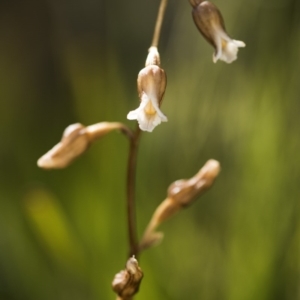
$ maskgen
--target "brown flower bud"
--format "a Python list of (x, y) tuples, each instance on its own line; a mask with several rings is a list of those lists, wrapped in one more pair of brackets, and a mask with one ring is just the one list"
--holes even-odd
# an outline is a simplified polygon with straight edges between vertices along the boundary
[(167, 122), (167, 117), (161, 112), (160, 107), (162, 100), (166, 87), (167, 82), (166, 75), (163, 69), (155, 65), (150, 64), (146, 67), (140, 71), (137, 81), (139, 98), (141, 102), (139, 107), (135, 110), (128, 113), (127, 118), (131, 120), (137, 119), (141, 130), (152, 132), (153, 129), (162, 122)]
[(143, 273), (139, 266), (138, 267), (138, 262), (134, 257), (130, 257), (127, 262), (125, 270), (123, 270), (116, 274), (112, 283), (112, 287), (114, 291), (118, 294), (120, 298), (124, 300), (128, 300), (132, 298), (132, 296), (138, 292), (141, 281), (143, 277)]
[(210, 188), (220, 171), (220, 165), (218, 161), (212, 159), (206, 162), (206, 163), (195, 176), (190, 179), (186, 180), (179, 180), (170, 185), (168, 189), (168, 198), (171, 198), (176, 203), (183, 207), (190, 205), (194, 201), (196, 197), (202, 195), (206, 190)]
[(226, 32), (223, 18), (219, 10), (215, 5), (208, 1), (190, 0), (190, 2), (193, 7), (192, 14), (195, 24), (200, 32), (207, 41), (215, 48), (215, 52), (213, 56), (213, 61), (215, 62), (220, 59), (228, 63), (230, 63), (236, 59), (239, 46), (240, 47), (245, 47), (245, 43), (241, 41), (231, 39)]
[(90, 126), (86, 127), (78, 123), (68, 126), (65, 130), (62, 137), (61, 141), (39, 159), (37, 163), (39, 167), (46, 169), (57, 169), (64, 168), (71, 164), (74, 160), (85, 152), (93, 141), (99, 138), (113, 130), (118, 129), (125, 133), (127, 136), (131, 137), (131, 131), (127, 127), (120, 123), (101, 122)]
[(163, 239), (163, 234), (159, 232), (155, 232), (156, 228), (163, 222), (171, 217), (183, 208), (193, 203), (195, 199), (211, 187), (220, 171), (220, 165), (218, 161), (210, 159), (195, 176), (187, 180), (179, 180), (171, 184), (168, 189), (168, 197), (157, 207), (146, 229), (140, 245), (140, 250), (148, 248), (159, 243)]
[(89, 145), (89, 140), (86, 133), (85, 128), (82, 124), (77, 123), (72, 125), (68, 126), (65, 130), (62, 137), (61, 142), (56, 145), (49, 151), (38, 160), (38, 166), (45, 169), (55, 169), (64, 168), (68, 166), (72, 161), (86, 151)]

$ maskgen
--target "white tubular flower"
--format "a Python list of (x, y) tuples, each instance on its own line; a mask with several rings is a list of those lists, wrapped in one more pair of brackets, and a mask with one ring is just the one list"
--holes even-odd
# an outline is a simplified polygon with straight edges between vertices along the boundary
[(213, 62), (216, 63), (219, 59), (225, 62), (230, 63), (237, 59), (237, 56), (238, 48), (246, 46), (244, 42), (236, 40), (229, 38), (225, 31), (221, 28), (217, 28), (219, 29), (216, 29), (215, 41), (216, 47), (215, 52), (213, 55)]
[(215, 49), (213, 56), (213, 62), (216, 63), (219, 59), (227, 63), (230, 63), (237, 59), (238, 48), (246, 46), (244, 42), (236, 40), (231, 39), (226, 32), (223, 18), (220, 12), (216, 6), (208, 1), (190, 0), (190, 2), (193, 7), (192, 13), (194, 21), (198, 29), (203, 36)]
[(167, 117), (161, 112), (160, 107), (162, 100), (166, 87), (166, 76), (164, 70), (156, 65), (149, 65), (142, 69), (139, 74), (137, 81), (138, 91), (139, 97), (141, 102), (139, 107), (135, 110), (128, 113), (127, 118), (130, 120), (137, 120), (139, 124), (140, 129), (144, 131), (152, 132), (154, 128), (162, 122), (167, 122)]

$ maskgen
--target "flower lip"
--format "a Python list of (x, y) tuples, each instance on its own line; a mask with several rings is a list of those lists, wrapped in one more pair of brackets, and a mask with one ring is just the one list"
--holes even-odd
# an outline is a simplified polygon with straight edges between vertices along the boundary
[(140, 106), (135, 110), (128, 113), (127, 118), (130, 120), (137, 120), (139, 124), (141, 130), (145, 131), (152, 132), (154, 128), (162, 122), (167, 122), (167, 118), (161, 111), (159, 107), (155, 98), (149, 98), (147, 94), (142, 95), (142, 100)]
[(218, 33), (220, 34), (216, 36), (216, 42), (215, 51), (213, 55), (213, 62), (216, 63), (219, 59), (228, 63), (230, 63), (237, 59), (238, 48), (246, 46), (244, 42), (236, 40), (229, 38), (227, 34), (223, 31)]

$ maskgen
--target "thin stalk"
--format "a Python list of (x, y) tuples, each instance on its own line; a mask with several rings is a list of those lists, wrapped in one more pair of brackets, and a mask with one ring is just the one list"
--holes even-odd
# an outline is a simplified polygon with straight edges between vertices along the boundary
[(164, 17), (165, 11), (167, 6), (168, 0), (161, 0), (161, 1), (157, 17), (156, 21), (155, 28), (151, 45), (153, 47), (158, 47), (158, 46), (160, 35), (162, 24)]
[(130, 249), (129, 250), (129, 256), (138, 255), (138, 245), (136, 224), (135, 209), (135, 185), (137, 153), (139, 141), (140, 136), (141, 132), (140, 128), (137, 125), (137, 128), (133, 135), (132, 139), (130, 141), (130, 145), (128, 161), (127, 176), (127, 209), (128, 225), (129, 245)]
[[(128, 225), (129, 247), (129, 256), (135, 255), (137, 257), (139, 253), (139, 248), (136, 230), (135, 204), (135, 185), (136, 165), (138, 145), (141, 132), (140, 128), (137, 125), (137, 128), (130, 140), (130, 145), (128, 161), (127, 174), (127, 209)], [(160, 35), (162, 23), (164, 18), (165, 11), (167, 6), (168, 0), (161, 0), (157, 18), (151, 46), (153, 47), (157, 47), (159, 42)]]

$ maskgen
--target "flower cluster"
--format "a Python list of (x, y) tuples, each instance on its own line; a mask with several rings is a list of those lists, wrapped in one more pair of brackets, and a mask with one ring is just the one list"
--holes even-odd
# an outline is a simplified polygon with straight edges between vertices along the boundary
[[(146, 60), (146, 67), (139, 72), (137, 82), (140, 105), (137, 109), (129, 112), (127, 116), (128, 120), (137, 120), (141, 130), (145, 131), (152, 132), (154, 128), (162, 122), (167, 122), (167, 118), (160, 109), (161, 104), (167, 83), (165, 71), (160, 68), (160, 55), (156, 46), (150, 47), (148, 56)], [(240, 47), (245, 47), (245, 43), (237, 40), (231, 39), (226, 32), (225, 27), (224, 20), (219, 10), (215, 5), (208, 1), (198, 0), (188, 0), (193, 7), (192, 14), (195, 25), (203, 36), (215, 49), (213, 56), (213, 62), (215, 63), (219, 60), (230, 63), (237, 59), (237, 52)]]
[[(140, 242), (136, 237), (134, 206), (134, 183), (136, 164), (136, 156), (140, 130), (132, 130), (122, 123), (116, 122), (101, 122), (89, 126), (85, 126), (79, 123), (73, 124), (66, 128), (59, 143), (51, 149), (38, 160), (38, 166), (45, 169), (61, 169), (66, 167), (87, 151), (91, 144), (108, 133), (116, 130), (121, 132), (129, 139), (130, 145), (128, 162), (127, 183), (128, 231), (130, 251), (130, 257), (127, 262), (125, 269), (116, 274), (111, 286), (117, 295), (117, 300), (132, 300), (134, 295), (138, 292), (141, 281), (143, 277), (143, 273), (134, 255), (138, 256), (140, 252), (159, 243), (163, 237), (163, 233), (156, 231), (157, 227), (183, 209), (190, 205), (213, 185), (220, 171), (220, 165), (218, 161), (211, 159), (191, 178), (178, 180), (174, 182), (169, 186), (165, 200), (156, 208)], [(128, 120), (137, 120), (139, 127), (142, 131), (152, 132), (158, 124), (169, 121), (160, 109), (167, 85), (167, 77), (165, 72), (161, 67), (160, 55), (157, 48), (161, 25), (167, 0), (162, 0), (160, 7), (153, 39), (147, 55), (145, 66), (139, 73), (137, 79), (137, 87), (140, 104), (138, 108), (129, 112), (127, 116)], [(188, 0), (193, 7), (192, 14), (195, 25), (206, 40), (214, 47), (213, 62), (220, 60), (230, 63), (237, 59), (237, 52), (240, 47), (245, 47), (245, 42), (231, 39), (226, 32), (223, 18), (217, 7), (208, 1), (198, 0)]]

